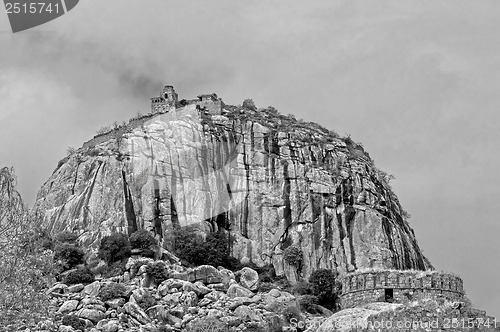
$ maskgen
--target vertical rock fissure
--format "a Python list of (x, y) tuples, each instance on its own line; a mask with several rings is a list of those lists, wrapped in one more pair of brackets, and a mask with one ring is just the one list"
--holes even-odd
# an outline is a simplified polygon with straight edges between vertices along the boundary
[(291, 207), (290, 196), (291, 186), (288, 169), (288, 165), (286, 161), (284, 162), (283, 163), (283, 170), (284, 184), (283, 189), (284, 211), (284, 219), (285, 223), (284, 223), (286, 230), (292, 223), (292, 216)]
[(392, 236), (392, 228), (389, 221), (384, 215), (382, 218), (382, 224), (383, 230), (387, 238), (389, 249), (393, 254), (392, 260), (394, 265), (397, 265), (397, 260), (394, 254), (395, 254), (394, 246)]
[(163, 220), (161, 216), (160, 203), (161, 199), (159, 182), (156, 178), (154, 181), (154, 193), (153, 222), (153, 228), (154, 234), (159, 236), (161, 241), (162, 237), (163, 239), (163, 235), (162, 224)]
[(126, 180), (126, 175), (124, 170), (122, 170), (123, 193), (125, 210), (125, 215), (127, 223), (128, 235), (130, 235), (138, 230), (136, 216), (133, 205), (132, 197), (131, 192)]
[(356, 256), (354, 246), (353, 238), (354, 218), (356, 213), (355, 209), (351, 206), (346, 206), (345, 209), (345, 221), (348, 239), (349, 242), (350, 252), (351, 263), (354, 268), (357, 269), (356, 264)]
[(71, 195), (74, 195), (75, 191), (75, 187), (77, 182), (79, 166), (80, 166), (80, 162), (77, 162), (77, 166), (76, 167), (74, 179), (71, 192)]

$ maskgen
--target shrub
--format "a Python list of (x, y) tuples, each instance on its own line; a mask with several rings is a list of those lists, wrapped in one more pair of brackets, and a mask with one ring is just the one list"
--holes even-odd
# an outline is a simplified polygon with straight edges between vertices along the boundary
[(54, 242), (50, 236), (47, 231), (36, 225), (33, 229), (31, 229), (26, 233), (20, 235), (19, 244), (21, 248), (25, 251), (33, 252), (40, 250), (52, 250), (54, 247)]
[(85, 329), (85, 321), (73, 315), (68, 315), (64, 316), (61, 323), (62, 325), (69, 326), (73, 327), (73, 329), (78, 330), (84, 331)]
[(335, 276), (332, 270), (325, 269), (320, 269), (313, 272), (309, 278), (309, 282), (312, 287), (312, 294), (317, 296), (319, 304), (329, 308), (335, 307), (336, 298), (335, 289)]
[(128, 289), (125, 285), (117, 283), (109, 283), (100, 289), (98, 296), (99, 297), (100, 297), (102, 301), (107, 301), (112, 299), (121, 298), (127, 298), (129, 294), (129, 290)]
[(235, 258), (230, 256), (231, 251), (230, 248), (233, 239), (223, 231), (208, 234), (205, 242), (193, 235), (193, 233), (185, 229), (177, 230), (175, 234), (175, 250), (178, 256), (184, 259), (194, 265), (203, 265), (222, 266), (231, 270), (238, 270), (241, 266), (240, 262)]
[(301, 295), (307, 295), (312, 294), (312, 285), (305, 281), (300, 280), (294, 287), (293, 285), (293, 293)]
[(274, 267), (272, 264), (267, 264), (261, 267), (259, 267), (254, 264), (252, 265), (254, 265), (253, 269), (257, 271), (259, 275), (259, 280), (262, 282), (271, 282), (275, 280), (276, 279), (276, 275)]
[(155, 246), (158, 244), (157, 240), (153, 237), (149, 231), (145, 230), (139, 230), (135, 232), (130, 236), (130, 244), (133, 249), (149, 249), (153, 246)]
[(149, 292), (145, 292), (141, 298), (137, 301), (137, 304), (144, 310), (146, 310), (151, 307), (157, 304), (157, 302), (155, 298)]
[(222, 332), (229, 331), (229, 328), (227, 324), (214, 317), (204, 317), (192, 321), (188, 326), (187, 331), (194, 332), (209, 332), (207, 331), (213, 332), (218, 331)]
[(63, 278), (63, 282), (68, 285), (78, 284), (82, 283), (83, 284), (87, 284), (91, 283), (95, 280), (95, 276), (93, 272), (87, 267), (81, 267), (69, 273)]
[(249, 110), (253, 110), (253, 111), (257, 110), (257, 108), (253, 100), (251, 99), (245, 99), (243, 102), (242, 107), (245, 109)]
[(56, 245), (55, 249), (54, 258), (56, 261), (60, 261), (63, 270), (68, 270), (75, 266), (83, 263), (85, 254), (82, 249), (73, 244), (65, 243), (61, 243)]
[(117, 276), (123, 275), (126, 270), (125, 268), (126, 264), (126, 260), (121, 260), (123, 261), (118, 261), (113, 263), (105, 269), (102, 274), (105, 278), (109, 278)]
[(303, 295), (298, 298), (300, 309), (303, 311), (312, 314), (320, 313), (321, 312), (318, 308), (317, 303), (318, 305), (318, 299), (316, 296), (312, 295)]
[(302, 260), (303, 254), (300, 248), (296, 246), (288, 246), (283, 252), (283, 259), (289, 264), (297, 268), (300, 268), (302, 264)]
[(292, 290), (291, 289), (291, 285), (289, 281), (287, 280), (286, 276), (279, 276), (275, 281), (276, 286), (281, 290), (286, 291)]
[(54, 236), (55, 241), (62, 243), (66, 243), (75, 244), (78, 238), (78, 236), (77, 234), (65, 231), (66, 232), (61, 232)]
[(102, 238), (100, 244), (98, 252), (98, 257), (107, 262), (105, 263), (111, 264), (126, 258), (130, 257), (131, 251), (131, 246), (127, 236), (121, 233), (116, 233)]
[(164, 262), (160, 261), (161, 262), (149, 263), (146, 267), (146, 273), (153, 277), (156, 284), (159, 284), (170, 277), (169, 272)]

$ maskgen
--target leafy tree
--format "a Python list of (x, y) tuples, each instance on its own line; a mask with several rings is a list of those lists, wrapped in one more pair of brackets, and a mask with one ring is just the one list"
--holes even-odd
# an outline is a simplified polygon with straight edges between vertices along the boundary
[(158, 244), (157, 240), (153, 237), (149, 231), (145, 230), (139, 230), (130, 235), (130, 242), (132, 249), (151, 249), (153, 246), (157, 246)]
[(283, 255), (284, 260), (289, 264), (293, 266), (298, 269), (302, 266), (302, 262), (303, 256), (302, 250), (299, 247), (295, 246), (289, 246), (284, 250)]
[(332, 270), (326, 269), (320, 269), (313, 272), (309, 278), (309, 282), (311, 285), (312, 291), (312, 295), (315, 295), (318, 299), (318, 304), (328, 308), (334, 308), (335, 306), (337, 297), (335, 291), (335, 275)]
[(186, 229), (176, 230), (175, 246), (175, 250), (178, 256), (183, 259), (194, 265), (202, 265), (206, 264), (214, 266), (222, 266), (232, 270), (239, 269), (241, 265), (238, 260), (231, 256), (231, 250), (230, 250), (233, 239), (225, 232), (221, 231), (208, 234), (204, 242), (190, 231)]
[(54, 260), (56, 260), (63, 270), (67, 270), (84, 263), (85, 252), (84, 254), (84, 250), (73, 244), (65, 243), (60, 243), (55, 246)]
[(44, 291), (54, 280), (52, 273), (53, 267), (52, 252), (40, 244), (44, 241), (27, 241), (31, 238), (38, 238), (35, 231), (41, 230), (36, 225), (35, 221), (27, 217), (26, 210), (20, 196), (16, 190), (16, 179), (12, 169), (8, 168), (0, 168), (0, 326), (5, 326), (23, 321), (25, 325), (32, 326), (38, 321), (48, 317), (49, 298)]
[(112, 264), (113, 263), (124, 259), (130, 257), (131, 251), (131, 245), (127, 235), (120, 233), (114, 233), (101, 239), (99, 248), (98, 253), (98, 257), (103, 260), (108, 264)]
[(251, 110), (257, 110), (257, 108), (253, 100), (251, 99), (245, 99), (243, 102), (242, 106), (244, 109)]
[(88, 284), (93, 282), (95, 279), (94, 273), (87, 267), (85, 266), (86, 267), (81, 267), (69, 273), (64, 277), (63, 282), (68, 285), (80, 284), (80, 283), (84, 284)]

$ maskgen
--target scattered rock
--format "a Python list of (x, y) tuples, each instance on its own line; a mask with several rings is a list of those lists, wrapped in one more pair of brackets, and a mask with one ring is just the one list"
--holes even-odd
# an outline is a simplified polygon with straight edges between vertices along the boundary
[(57, 312), (61, 314), (65, 314), (73, 311), (77, 309), (79, 302), (78, 300), (68, 300), (63, 303)]
[(258, 289), (259, 283), (259, 277), (258, 273), (254, 270), (248, 267), (244, 267), (244, 268), (237, 272), (237, 275), (241, 276), (240, 277), (240, 284), (244, 287), (252, 291), (256, 291)]
[(232, 298), (239, 297), (249, 297), (253, 296), (253, 292), (248, 289), (237, 284), (232, 284), (227, 291), (227, 295)]

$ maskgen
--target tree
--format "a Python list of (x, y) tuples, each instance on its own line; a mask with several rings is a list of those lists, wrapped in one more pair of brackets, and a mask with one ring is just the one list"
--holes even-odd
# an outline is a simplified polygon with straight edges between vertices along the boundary
[[(25, 207), (19, 194), (16, 190), (16, 179), (12, 168), (0, 168), (0, 327), (25, 320), (30, 325), (43, 318), (48, 314), (49, 300), (43, 290), (53, 282), (52, 272), (53, 268), (51, 250), (40, 244), (47, 238), (39, 235), (35, 220), (28, 218)], [(39, 239), (33, 242), (29, 239)]]
[(332, 270), (324, 269), (320, 269), (313, 272), (310, 277), (309, 282), (312, 288), (312, 294), (317, 296), (319, 304), (324, 306), (328, 308), (334, 308), (335, 306), (337, 297), (335, 291), (335, 275)]
[(245, 99), (243, 102), (242, 107), (245, 109), (249, 110), (253, 110), (253, 111), (257, 110), (257, 106), (256, 108), (254, 101), (251, 99)]
[(106, 262), (108, 265), (121, 260), (125, 258), (130, 257), (131, 253), (131, 246), (127, 235), (120, 233), (115, 233), (101, 239), (98, 253), (98, 257)]

